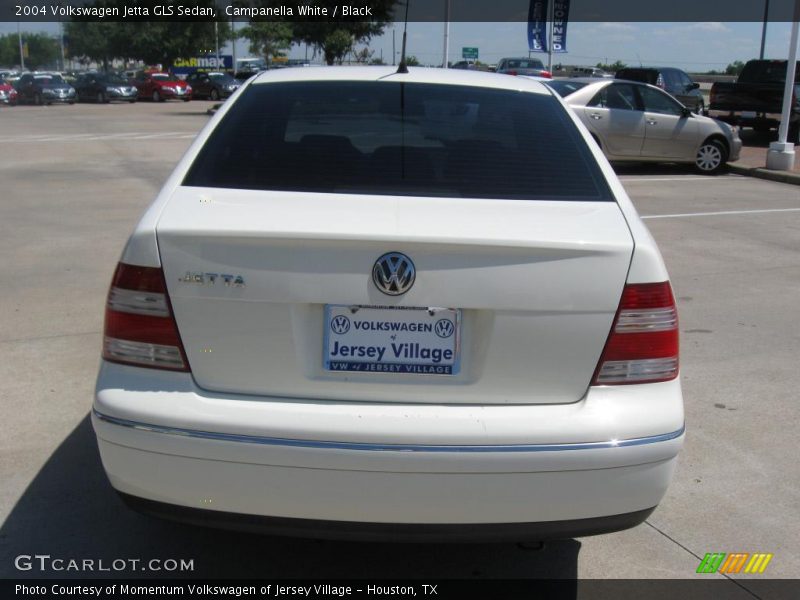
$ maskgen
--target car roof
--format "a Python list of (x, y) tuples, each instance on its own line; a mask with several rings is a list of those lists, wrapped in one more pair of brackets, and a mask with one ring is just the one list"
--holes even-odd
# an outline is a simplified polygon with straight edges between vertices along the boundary
[(459, 85), (539, 93), (548, 95), (552, 92), (538, 81), (488, 72), (454, 69), (409, 67), (407, 74), (397, 73), (397, 68), (390, 66), (370, 66), (360, 67), (343, 66), (339, 67), (323, 67), (315, 69), (286, 69), (268, 70), (258, 75), (251, 85), (282, 82), (337, 81), (376, 81), (383, 80), (412, 83), (429, 83), (441, 85)]

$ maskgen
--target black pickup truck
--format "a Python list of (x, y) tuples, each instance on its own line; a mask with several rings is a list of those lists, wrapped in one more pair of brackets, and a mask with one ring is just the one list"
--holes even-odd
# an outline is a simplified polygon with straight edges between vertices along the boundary
[[(735, 83), (719, 82), (713, 84), (710, 93), (709, 115), (726, 122), (744, 127), (751, 127), (758, 131), (765, 131), (779, 126), (781, 116), (787, 65), (787, 60), (752, 60), (747, 62), (740, 75)], [(800, 129), (800, 104), (798, 100), (800, 85), (800, 61), (795, 68), (795, 81), (790, 123), (790, 141), (797, 143)]]

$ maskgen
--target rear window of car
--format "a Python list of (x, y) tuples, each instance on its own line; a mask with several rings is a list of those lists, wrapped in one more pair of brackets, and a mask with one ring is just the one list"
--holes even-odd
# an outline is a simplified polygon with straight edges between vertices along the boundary
[(335, 82), (256, 83), (248, 87), (207, 140), (182, 183), (188, 186), (244, 189), (392, 195), (602, 201), (613, 199), (598, 164), (564, 108), (551, 95), (465, 86), (391, 82)]

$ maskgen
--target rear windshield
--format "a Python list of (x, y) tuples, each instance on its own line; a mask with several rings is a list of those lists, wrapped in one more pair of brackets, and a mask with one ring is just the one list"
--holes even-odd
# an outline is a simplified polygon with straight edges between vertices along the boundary
[(544, 67), (543, 63), (539, 60), (535, 59), (507, 59), (505, 65), (506, 68), (534, 69), (543, 69)]
[(613, 200), (593, 156), (563, 107), (549, 94), (446, 85), (390, 82), (325, 82), (252, 84), (215, 129), (194, 162), (183, 183), (187, 186), (336, 193), (524, 199), (584, 200)]
[[(779, 83), (781, 84), (785, 83), (786, 77), (787, 61), (749, 61), (745, 66), (738, 79), (739, 82)], [(795, 81), (800, 80), (800, 63), (796, 64)]]

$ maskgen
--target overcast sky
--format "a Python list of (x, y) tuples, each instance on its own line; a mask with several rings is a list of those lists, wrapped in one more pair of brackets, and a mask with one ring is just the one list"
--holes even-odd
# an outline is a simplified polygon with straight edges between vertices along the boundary
[[(568, 53), (554, 56), (554, 62), (572, 65), (588, 65), (619, 60), (630, 65), (644, 64), (677, 66), (688, 71), (705, 71), (711, 69), (721, 69), (734, 60), (744, 61), (759, 56), (762, 23), (731, 23), (715, 22), (693, 23), (620, 23), (574, 22), (569, 24), (567, 43)], [(526, 23), (460, 23), (450, 25), (450, 61), (460, 60), (462, 46), (478, 47), (481, 61), (495, 63), (504, 56), (527, 55)], [(443, 52), (443, 23), (413, 23), (408, 24), (408, 54), (414, 55), (424, 64), (441, 64)], [(769, 23), (765, 56), (769, 58), (785, 58), (788, 54), (790, 23)], [(393, 29), (390, 25), (384, 35), (372, 40), (369, 47), (391, 64)], [(21, 23), (22, 31), (44, 31), (55, 34), (59, 29), (58, 23)], [(0, 33), (16, 33), (17, 23), (2, 22), (0, 26)], [(402, 24), (395, 25), (396, 53), (401, 50)], [(240, 41), (236, 48), (238, 57), (248, 55), (247, 43)], [(305, 47), (293, 47), (291, 56), (298, 59), (305, 56)]]

